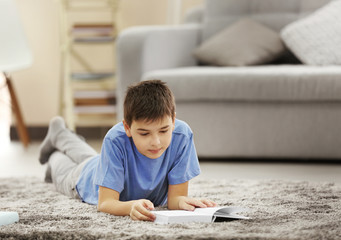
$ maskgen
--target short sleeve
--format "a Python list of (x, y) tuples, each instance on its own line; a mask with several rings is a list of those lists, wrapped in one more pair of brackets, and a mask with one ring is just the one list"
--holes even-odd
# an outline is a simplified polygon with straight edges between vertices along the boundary
[(196, 176), (200, 174), (200, 168), (196, 151), (193, 139), (193, 135), (191, 133), (190, 137), (184, 136), (182, 143), (179, 148), (179, 154), (177, 154), (176, 159), (171, 169), (168, 174), (168, 180), (170, 185), (180, 184), (188, 181)]
[(94, 181), (95, 184), (101, 186), (112, 189), (120, 193), (124, 188), (124, 170), (123, 153), (117, 144), (113, 143), (115, 142), (109, 138), (105, 138), (103, 142), (102, 151), (101, 149), (100, 159), (96, 171)]

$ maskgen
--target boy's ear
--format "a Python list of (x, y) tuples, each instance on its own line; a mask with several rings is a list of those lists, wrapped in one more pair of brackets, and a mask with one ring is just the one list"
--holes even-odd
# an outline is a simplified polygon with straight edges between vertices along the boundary
[(130, 128), (126, 122), (127, 121), (123, 120), (123, 123), (126, 134), (128, 137), (132, 137)]

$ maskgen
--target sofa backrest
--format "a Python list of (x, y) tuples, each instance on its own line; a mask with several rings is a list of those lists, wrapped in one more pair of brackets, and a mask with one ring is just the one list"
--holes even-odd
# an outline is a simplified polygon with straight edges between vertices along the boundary
[(331, 0), (206, 0), (203, 16), (203, 24), (202, 41), (217, 33), (239, 19), (245, 17), (251, 18), (279, 32), (285, 25), (310, 13), (329, 2)]

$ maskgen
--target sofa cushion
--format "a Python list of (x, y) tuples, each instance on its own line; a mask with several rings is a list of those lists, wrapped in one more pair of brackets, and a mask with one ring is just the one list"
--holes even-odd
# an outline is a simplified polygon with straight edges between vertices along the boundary
[(221, 66), (241, 66), (262, 64), (270, 62), (277, 58), (286, 50), (278, 33), (263, 25), (251, 19), (244, 18), (229, 26), (200, 45), (194, 52), (195, 57), (200, 61), (207, 64)]
[(159, 70), (148, 72), (142, 77), (142, 80), (153, 79), (160, 79), (167, 82), (174, 94), (177, 102), (186, 101), (318, 101), (341, 100), (341, 66), (324, 66), (292, 65), (280, 65), (278, 66), (270, 65), (268, 66), (232, 67), (195, 67), (172, 69)]
[(284, 28), (281, 32), (282, 39), (291, 50), (303, 63), (313, 65), (320, 65), (341, 64), (341, 0), (335, 0), (305, 18), (295, 21)]
[(206, 40), (219, 32), (242, 17), (249, 17), (265, 25), (278, 32), (286, 25), (306, 15), (328, 3), (331, 0), (251, 0), (210, 0), (205, 2), (203, 21), (202, 41)]

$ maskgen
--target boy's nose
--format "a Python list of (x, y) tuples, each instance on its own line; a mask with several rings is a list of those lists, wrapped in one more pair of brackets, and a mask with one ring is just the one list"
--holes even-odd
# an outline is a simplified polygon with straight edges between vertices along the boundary
[(157, 136), (153, 136), (151, 144), (154, 146), (158, 146), (160, 143), (160, 138)]

